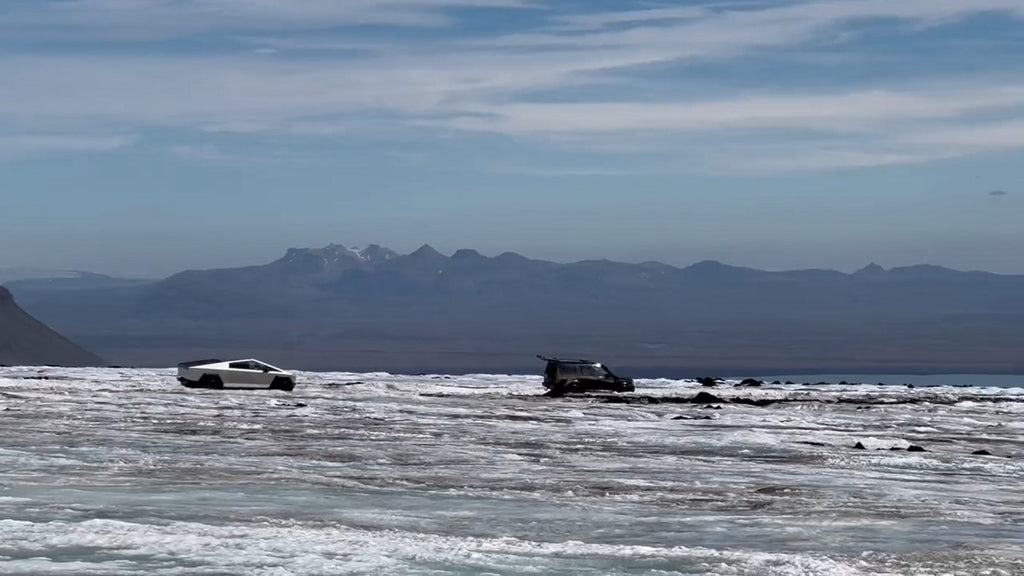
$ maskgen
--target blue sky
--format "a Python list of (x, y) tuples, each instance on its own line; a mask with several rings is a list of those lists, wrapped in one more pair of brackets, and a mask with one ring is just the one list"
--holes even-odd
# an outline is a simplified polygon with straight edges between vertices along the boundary
[(924, 262), (1024, 274), (1024, 0), (629, 1), (439, 0), (0, 0), (0, 268), (26, 265), (142, 275), (269, 261), (291, 246), (384, 244), (405, 253), (426, 242), (445, 252), (469, 246), (491, 255), (507, 250), (558, 261), (594, 258), (688, 264), (705, 258), (771, 269), (818, 267), (852, 270), (874, 260), (886, 267)]

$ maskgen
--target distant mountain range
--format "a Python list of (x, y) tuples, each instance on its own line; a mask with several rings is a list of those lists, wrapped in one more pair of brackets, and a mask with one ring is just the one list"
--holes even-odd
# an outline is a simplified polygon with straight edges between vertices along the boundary
[(488, 258), (468, 248), (446, 256), (426, 245), (407, 255), (374, 244), (361, 250), (333, 244), (322, 248), (292, 248), (274, 262), (259, 266), (182, 272), (156, 282), (90, 277), (14, 281), (8, 285), (32, 314), (119, 364), (166, 366), (193, 356), (257, 356), (273, 363), (308, 369), (417, 371), (537, 371), (536, 353), (593, 356), (641, 375), (685, 375), (836, 371), (887, 372), (1024, 372), (1024, 276), (959, 271), (926, 265), (887, 269), (872, 264), (852, 274), (828, 270), (765, 271), (704, 261), (682, 269), (657, 262), (633, 264), (596, 260), (563, 264), (527, 258), (511, 252)]
[(0, 285), (0, 364), (7, 365), (98, 366), (104, 363), (99, 357), (85, 350), (52, 330), (29, 315), (17, 305), (11, 293)]
[(14, 281), (30, 279), (50, 278), (75, 278), (96, 275), (86, 272), (65, 270), (27, 267), (6, 267), (0, 269), (0, 285)]

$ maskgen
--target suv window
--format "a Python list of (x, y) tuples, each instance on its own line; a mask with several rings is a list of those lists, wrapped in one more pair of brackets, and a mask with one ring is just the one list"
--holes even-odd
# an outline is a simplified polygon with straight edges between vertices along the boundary
[(581, 365), (579, 368), (580, 375), (588, 377), (604, 377), (604, 372), (597, 367), (592, 365)]
[(256, 366), (253, 366), (254, 363), (247, 361), (242, 361), (238, 362), (233, 362), (229, 364), (229, 367), (233, 369), (260, 369)]

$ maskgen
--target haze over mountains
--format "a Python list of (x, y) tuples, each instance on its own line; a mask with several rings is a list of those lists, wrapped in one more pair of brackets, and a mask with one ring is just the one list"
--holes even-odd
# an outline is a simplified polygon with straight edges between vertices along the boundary
[(294, 368), (400, 372), (537, 371), (536, 353), (596, 357), (639, 375), (686, 375), (829, 371), (1024, 372), (1024, 277), (960, 271), (926, 265), (889, 269), (871, 265), (851, 274), (826, 270), (770, 272), (706, 261), (682, 269), (657, 262), (630, 264), (598, 260), (564, 264), (530, 259), (511, 252), (488, 258), (468, 248), (446, 256), (426, 245), (407, 255), (374, 244), (360, 250), (333, 244), (322, 248), (292, 248), (274, 262), (259, 266), (182, 272), (155, 282), (101, 277), (25, 280), (9, 283), (25, 309), (117, 364), (168, 366), (193, 357), (254, 356)]

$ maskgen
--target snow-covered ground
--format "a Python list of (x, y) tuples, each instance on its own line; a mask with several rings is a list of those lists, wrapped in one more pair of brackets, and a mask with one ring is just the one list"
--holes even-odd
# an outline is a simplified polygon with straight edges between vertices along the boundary
[[(286, 575), (385, 574), (579, 574), (856, 575), (1024, 574), (1024, 389), (991, 387), (815, 386), (800, 385), (707, 389), (689, 381), (638, 380), (635, 403), (613, 403), (592, 397), (545, 398), (537, 376), (400, 376), (384, 374), (300, 373), (295, 392), (189, 390), (178, 385), (171, 370), (1, 368), (0, 381), (0, 574)], [(720, 402), (712, 406), (672, 402), (705, 391), (726, 399), (781, 400), (764, 406)], [(927, 452), (905, 451), (913, 443)]]

